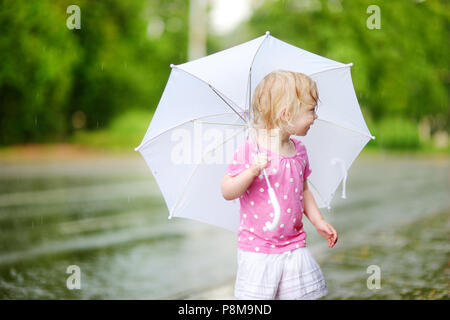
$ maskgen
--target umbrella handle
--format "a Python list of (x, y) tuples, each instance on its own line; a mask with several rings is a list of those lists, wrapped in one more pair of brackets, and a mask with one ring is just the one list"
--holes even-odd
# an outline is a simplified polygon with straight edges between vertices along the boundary
[[(268, 221), (266, 222), (265, 227), (269, 230), (273, 231), (275, 229), (279, 222), (280, 216), (280, 211), (281, 211), (277, 198), (273, 189), (270, 184), (265, 168), (263, 170), (265, 179), (268, 187), (268, 191), (271, 202), (274, 209), (274, 219), (272, 223)], [(260, 152), (259, 146), (256, 139), (255, 138), (255, 143), (257, 147), (258, 153)], [(248, 129), (253, 128), (248, 120), (247, 123)], [(250, 134), (250, 139), (252, 139), (252, 137)]]
[(280, 207), (274, 191), (273, 188), (269, 187), (268, 191), (271, 202), (274, 208), (274, 218), (273, 222), (271, 222), (267, 221), (265, 225), (267, 229), (271, 230), (272, 231), (275, 229), (278, 224), (280, 217)]

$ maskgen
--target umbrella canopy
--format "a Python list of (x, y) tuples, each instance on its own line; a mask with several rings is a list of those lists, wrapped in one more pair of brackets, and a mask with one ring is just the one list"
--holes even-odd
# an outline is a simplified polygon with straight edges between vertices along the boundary
[(353, 86), (350, 70), (351, 64), (346, 64), (322, 57), (277, 39), (268, 32), (263, 36), (202, 58), (178, 65), (171, 65), (171, 73), (148, 129), (141, 143), (135, 150), (139, 151), (147, 163), (159, 186), (168, 208), (170, 217), (186, 217), (237, 232), (239, 224), (239, 204), (238, 200), (226, 201), (221, 194), (221, 181), (238, 145), (249, 138), (251, 115), (249, 111), (252, 96), (257, 84), (270, 72), (280, 69), (303, 73), (311, 77), (316, 83), (319, 93), (318, 115), (307, 136), (295, 137), (306, 146), (312, 172), (308, 179), (309, 184), (319, 208), (328, 207), (340, 182), (344, 180), (342, 197), (345, 198), (345, 182), (349, 168), (368, 141), (375, 138), (370, 134), (361, 112)]

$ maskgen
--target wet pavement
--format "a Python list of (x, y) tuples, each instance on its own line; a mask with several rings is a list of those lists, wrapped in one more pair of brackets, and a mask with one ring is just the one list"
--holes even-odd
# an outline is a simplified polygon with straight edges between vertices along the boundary
[[(236, 234), (215, 227), (184, 219), (167, 219), (168, 211), (159, 189), (143, 159), (138, 154), (125, 157), (105, 157), (59, 161), (21, 162), (0, 161), (0, 299), (233, 299), (233, 279), (236, 271)], [(328, 299), (449, 299), (449, 253), (450, 171), (449, 158), (420, 158), (360, 155), (349, 170), (346, 189), (347, 199), (340, 199), (341, 187), (336, 191), (331, 210), (321, 209), (323, 216), (339, 233), (339, 241), (333, 249), (327, 248), (327, 242), (318, 235), (308, 221), (304, 221), (307, 234), (307, 244), (323, 271), (329, 287)], [(67, 289), (67, 267), (77, 265), (81, 271), (81, 290)], [(381, 274), (381, 289), (367, 289), (367, 268), (371, 265), (379, 266)]]

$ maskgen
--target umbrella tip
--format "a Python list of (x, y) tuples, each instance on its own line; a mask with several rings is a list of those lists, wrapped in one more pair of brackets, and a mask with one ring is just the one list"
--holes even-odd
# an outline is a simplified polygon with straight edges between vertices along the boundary
[(349, 63), (346, 65), (352, 67), (353, 65), (352, 61), (351, 63)]
[(173, 68), (174, 66), (174, 64), (170, 64), (170, 67)]
[(375, 136), (371, 136), (372, 139), (375, 140)]
[(264, 34), (269, 35), (270, 33), (270, 31), (266, 31), (266, 33)]

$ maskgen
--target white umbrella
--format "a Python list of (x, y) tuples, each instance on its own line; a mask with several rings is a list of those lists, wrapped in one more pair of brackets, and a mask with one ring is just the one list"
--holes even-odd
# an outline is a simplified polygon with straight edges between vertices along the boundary
[[(303, 73), (315, 80), (319, 92), (318, 117), (306, 136), (295, 137), (303, 142), (306, 147), (312, 172), (308, 179), (309, 185), (319, 208), (328, 207), (340, 182), (344, 180), (342, 198), (346, 198), (345, 187), (347, 172), (355, 159), (370, 139), (376, 139), (370, 133), (362, 115), (353, 86), (350, 70), (352, 63), (346, 64), (317, 55), (277, 39), (268, 32), (263, 36), (202, 58), (178, 65), (173, 65), (168, 81), (148, 129), (140, 145), (135, 149), (141, 153), (156, 179), (169, 210), (169, 217), (183, 217), (222, 227), (237, 232), (239, 224), (239, 204), (237, 200), (225, 201), (221, 193), (221, 182), (237, 145), (248, 139), (250, 122), (249, 106), (256, 85), (270, 72), (280, 69)], [(277, 224), (276, 216), (271, 227)], [(202, 145), (212, 140), (206, 147)]]

